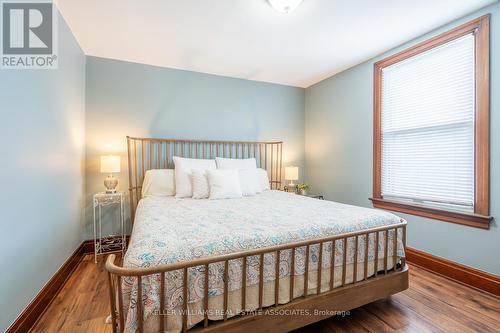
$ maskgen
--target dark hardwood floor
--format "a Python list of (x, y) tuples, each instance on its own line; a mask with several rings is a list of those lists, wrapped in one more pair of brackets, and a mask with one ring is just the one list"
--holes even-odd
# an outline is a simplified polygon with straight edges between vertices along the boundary
[[(413, 266), (410, 266), (410, 287), (407, 291), (353, 310), (344, 317), (337, 316), (308, 326), (293, 332), (372, 332), (376, 333), (383, 332), (500, 332), (500, 298), (467, 287)], [(31, 332), (94, 332), (98, 333), (111, 332), (111, 326), (104, 321), (109, 312), (107, 284), (103, 256), (98, 264), (94, 264), (92, 255), (87, 255), (65, 285), (60, 293)]]

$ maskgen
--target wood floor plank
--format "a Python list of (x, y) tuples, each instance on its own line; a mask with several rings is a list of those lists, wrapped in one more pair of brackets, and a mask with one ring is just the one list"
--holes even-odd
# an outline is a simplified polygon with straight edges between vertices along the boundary
[(105, 320), (109, 312), (109, 297), (107, 297), (107, 282), (104, 267), (104, 260), (101, 259), (97, 265), (93, 263), (93, 256), (90, 255), (85, 257), (46, 312), (31, 331), (36, 333), (40, 332), (111, 332), (111, 326), (105, 324)]
[(397, 332), (402, 332), (416, 330), (419, 332), (438, 332), (439, 330), (436, 326), (431, 323), (427, 322), (424, 318), (398, 303), (392, 301), (391, 297), (386, 299), (371, 303), (365, 307), (372, 315), (379, 318), (385, 322)]
[(406, 293), (401, 293), (393, 296), (394, 301), (399, 303), (403, 305), (412, 311), (420, 315), (427, 321), (431, 323), (437, 327), (442, 331), (447, 332), (451, 331), (454, 332), (471, 333), (476, 332), (459, 322), (447, 317), (447, 316), (435, 311), (435, 309), (429, 307), (412, 298)]
[(472, 322), (471, 327), (483, 326), (487, 329), (491, 330), (496, 329), (500, 318), (500, 312), (482, 303), (479, 308), (477, 307), (478, 303), (469, 303), (469, 299), (467, 297), (464, 299), (455, 297), (455, 295), (451, 294), (446, 297), (435, 299), (436, 293), (443, 292), (442, 288), (435, 288), (432, 284), (422, 279), (415, 279), (412, 285), (412, 290), (408, 290), (408, 294), (414, 294), (411, 297), (421, 300), (421, 302), (426, 303), (432, 302), (433, 306), (437, 307), (440, 309), (452, 309), (451, 313), (460, 318), (459, 320), (464, 319)]
[[(410, 266), (410, 286), (408, 290), (350, 311), (347, 316), (336, 316), (294, 331), (294, 333), (316, 333), (345, 332), (366, 333), (395, 332), (399, 333), (470, 332), (500, 332), (500, 298), (479, 291), (451, 281), (414, 266)], [(109, 301), (106, 276), (104, 265), (104, 257), (99, 258), (98, 264), (94, 264), (92, 255), (85, 257), (46, 312), (30, 332), (111, 333), (111, 326), (104, 322), (109, 313)]]
[(310, 332), (337, 332), (360, 333), (371, 333), (367, 329), (362, 326), (357, 324), (356, 322), (358, 315), (355, 311), (351, 311), (351, 315), (344, 317), (334, 317), (335, 321), (331, 319), (322, 321), (318, 323), (307, 326), (299, 330), (293, 332), (304, 332), (304, 329), (310, 329)]
[(376, 316), (374, 316), (364, 308), (362, 307), (354, 310), (359, 313), (359, 317), (355, 320), (357, 324), (361, 326), (370, 332), (375, 333), (392, 333), (396, 331), (387, 323), (383, 320)]
[[(469, 288), (459, 283), (455, 283), (443, 277), (429, 273), (423, 269), (415, 268), (410, 273), (410, 280), (414, 280), (415, 284), (422, 286), (426, 289), (435, 294), (435, 293), (450, 295), (454, 295), (453, 300), (460, 300), (461, 304), (469, 309), (481, 309), (481, 314), (489, 316), (497, 321), (500, 320), (500, 305), (499, 298), (493, 295), (487, 293), (479, 292), (475, 289)], [(449, 298), (443, 298), (446, 300)]]
[(457, 308), (453, 306), (444, 306), (444, 302), (437, 300), (433, 297), (423, 294), (418, 291), (412, 290), (408, 290), (405, 294), (421, 304), (422, 304), (431, 309), (436, 313), (445, 316), (449, 319), (461, 324), (475, 332), (480, 331), (488, 331), (495, 327), (489, 327), (489, 325), (486, 325), (484, 321), (484, 317), (476, 318), (473, 316), (468, 315), (468, 311)]

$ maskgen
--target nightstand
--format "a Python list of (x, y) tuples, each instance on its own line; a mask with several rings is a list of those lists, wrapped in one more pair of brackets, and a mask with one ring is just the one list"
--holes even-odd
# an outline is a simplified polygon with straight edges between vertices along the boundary
[(295, 193), (298, 195), (307, 196), (305, 197), (315, 198), (320, 200), (324, 200), (324, 199), (323, 195), (315, 194), (311, 193), (305, 194)]
[[(97, 263), (97, 256), (104, 253), (119, 251), (123, 254), (126, 248), (126, 241), (124, 223), (124, 201), (125, 195), (123, 192), (109, 193), (101, 192), (93, 195), (93, 211), (94, 233), (94, 255), (95, 263)], [(102, 232), (102, 216), (103, 208), (114, 205), (119, 207), (120, 213), (119, 211), (120, 235), (107, 235), (103, 237)]]

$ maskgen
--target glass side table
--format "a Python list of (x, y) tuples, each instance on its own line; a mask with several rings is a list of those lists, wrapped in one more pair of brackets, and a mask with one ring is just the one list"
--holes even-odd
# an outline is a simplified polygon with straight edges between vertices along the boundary
[[(124, 223), (124, 200), (125, 196), (123, 192), (110, 193), (100, 192), (93, 195), (93, 211), (94, 233), (94, 259), (97, 264), (97, 256), (104, 253), (122, 251), (122, 256), (126, 248), (126, 241)], [(112, 205), (119, 205), (120, 235), (107, 235), (103, 237), (102, 232), (102, 212), (103, 208)]]

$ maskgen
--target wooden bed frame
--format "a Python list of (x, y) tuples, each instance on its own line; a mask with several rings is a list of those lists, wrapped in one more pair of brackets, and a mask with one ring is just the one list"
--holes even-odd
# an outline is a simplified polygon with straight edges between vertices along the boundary
[[(124, 268), (115, 264), (115, 254), (109, 255), (105, 266), (108, 272), (109, 292), (113, 332), (123, 332), (124, 324), (122, 282), (123, 277), (136, 277), (138, 281), (138, 294), (142, 295), (141, 280), (146, 276), (160, 274), (160, 293), (164, 296), (166, 291), (165, 274), (170, 271), (183, 270), (182, 332), (188, 331), (186, 302), (188, 290), (187, 272), (190, 267), (204, 266), (205, 275), (204, 296), (204, 309), (208, 310), (208, 268), (210, 264), (224, 263), (225, 272), (223, 300), (224, 318), (220, 321), (209, 321), (206, 310), (203, 322), (188, 330), (192, 332), (237, 332), (246, 333), (252, 331), (286, 332), (329, 317), (340, 311), (346, 311), (392, 295), (408, 288), (408, 268), (403, 257), (397, 260), (397, 237), (394, 237), (393, 269), (388, 269), (388, 231), (400, 232), (406, 250), (406, 221), (397, 224), (331, 236), (228, 254), (201, 258), (190, 261), (144, 268)], [(357, 249), (360, 237), (367, 237), (374, 233), (375, 245), (382, 241), (384, 254), (383, 267), (378, 267), (378, 250), (373, 261), (375, 274), (371, 277), (367, 277), (368, 261), (364, 260), (364, 269), (357, 273), (357, 265), (353, 265), (353, 275), (363, 280), (356, 282), (346, 282), (347, 251), (343, 251), (341, 286), (333, 288), (334, 274), (333, 264), (329, 269), (330, 281), (329, 290), (321, 292), (319, 286), (313, 295), (294, 297), (290, 291), (290, 302), (282, 305), (278, 304), (280, 279), (275, 279), (275, 306), (263, 307), (263, 264), (259, 268), (259, 311), (227, 318), (228, 300), (228, 263), (233, 260), (243, 260), (242, 275), (246, 277), (247, 259), (251, 256), (259, 256), (262, 263), (264, 255), (277, 253), (276, 270), (279, 269), (281, 251), (292, 251), (291, 270), (294, 270), (295, 250), (303, 247), (308, 258), (310, 246), (319, 245), (319, 262), (322, 262), (323, 245), (332, 242), (341, 242), (344, 250), (349, 239), (353, 239)], [(208, 158), (221, 157), (244, 158), (255, 157), (258, 166), (267, 170), (272, 188), (277, 190), (281, 188), (282, 152), (282, 142), (243, 142), (182, 140), (127, 137), (131, 220), (133, 221), (137, 204), (140, 199), (142, 182), (146, 170), (173, 167), (172, 156), (181, 156), (195, 158)], [(137, 302), (139, 332), (143, 332), (143, 303)], [(168, 319), (168, 315), (158, 316), (160, 332), (165, 330)], [(309, 261), (305, 261), (304, 290), (308, 290)], [(242, 284), (242, 305), (246, 304), (246, 284)], [(317, 285), (321, 286), (322, 270), (326, 269), (319, 266)], [(161, 313), (165, 308), (165, 297), (160, 297)], [(369, 242), (365, 242), (364, 253), (367, 258)], [(290, 278), (289, 283), (292, 292), (295, 278)], [(276, 313), (293, 313), (296, 315), (276, 315)], [(357, 262), (357, 250), (353, 262)]]

